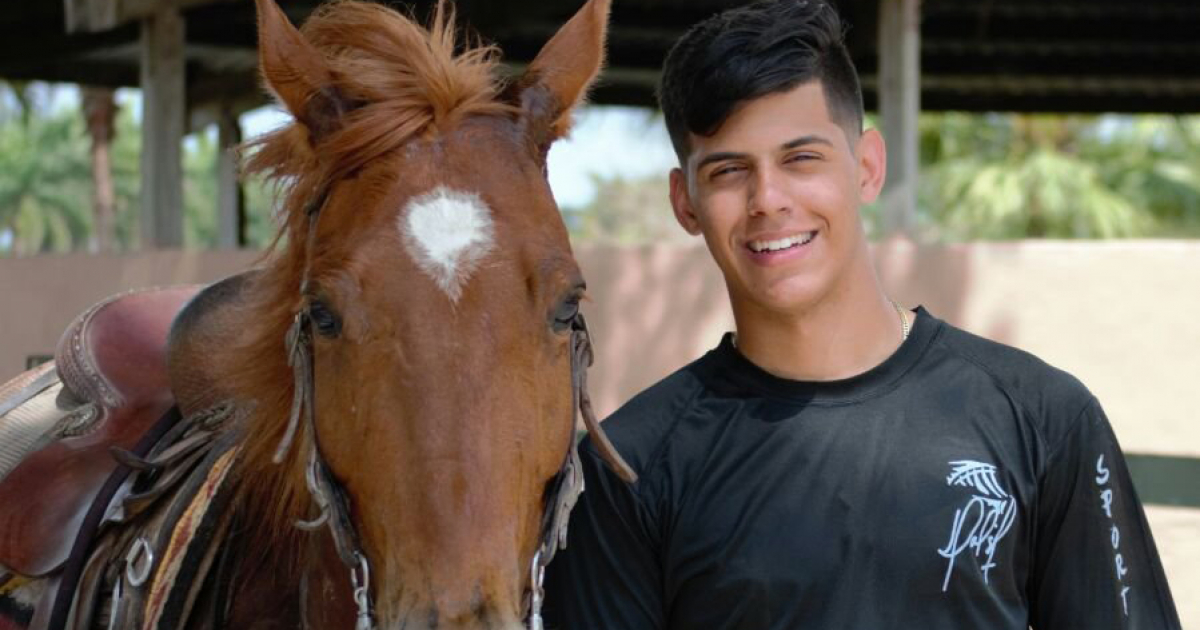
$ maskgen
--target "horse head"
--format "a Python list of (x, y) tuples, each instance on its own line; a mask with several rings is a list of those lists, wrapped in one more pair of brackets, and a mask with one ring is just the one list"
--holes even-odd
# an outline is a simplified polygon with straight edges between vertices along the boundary
[[(586, 288), (545, 175), (549, 144), (566, 134), (571, 113), (602, 66), (609, 1), (590, 0), (546, 45), (521, 77), (505, 80), (494, 49), (458, 43), (452, 12), (439, 3), (428, 29), (381, 5), (342, 1), (320, 9), (298, 30), (271, 0), (258, 0), (261, 70), (266, 84), (295, 121), (252, 143), (248, 170), (267, 174), (282, 186), (281, 232), (270, 257), (243, 295), (244, 341), (222, 353), (234, 397), (249, 403), (243, 452), (244, 502), (264, 546), (301, 551), (295, 564), (308, 623), (316, 627), (346, 626), (355, 613), (352, 580), (369, 596), (380, 628), (515, 628), (528, 609), (535, 555), (543, 544), (546, 499), (571, 449), (574, 431), (573, 363), (581, 370), (579, 305)], [(333, 527), (310, 534), (296, 532), (292, 522), (319, 514), (325, 501)]]

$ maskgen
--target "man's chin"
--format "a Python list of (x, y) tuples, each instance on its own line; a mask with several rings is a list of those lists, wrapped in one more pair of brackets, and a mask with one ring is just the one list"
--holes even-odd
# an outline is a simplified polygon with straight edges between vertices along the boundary
[(748, 290), (742, 298), (743, 302), (761, 311), (784, 315), (795, 315), (804, 313), (820, 302), (821, 292), (810, 282), (797, 282), (797, 278), (768, 287), (758, 287)]

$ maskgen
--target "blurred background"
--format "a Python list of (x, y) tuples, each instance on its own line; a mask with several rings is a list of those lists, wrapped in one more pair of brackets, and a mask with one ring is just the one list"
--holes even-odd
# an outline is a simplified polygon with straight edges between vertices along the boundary
[[(863, 210), (881, 275), (893, 297), (979, 334), (1031, 351), (1081, 378), (1103, 402), (1127, 453), (1186, 626), (1200, 627), (1200, 303), (1200, 17), (1193, 0), (843, 0), (836, 3), (851, 26), (847, 40), (863, 80), (870, 125), (881, 127), (889, 146), (889, 185), (880, 202)], [(268, 102), (255, 76), (253, 4), (246, 0), (53, 0), (8, 10), (0, 18), (0, 343), (0, 381), (52, 357), (60, 332), (79, 312), (108, 295), (135, 287), (209, 282), (252, 265), (274, 234), (274, 193), (257, 180), (238, 181), (232, 147), (288, 120)], [(590, 286), (589, 314), (600, 354), (591, 381), (599, 412), (609, 413), (630, 396), (712, 347), (732, 324), (719, 274), (701, 244), (676, 226), (667, 203), (666, 173), (676, 163), (652, 94), (663, 54), (688, 25), (738, 1), (730, 0), (615, 0), (609, 64), (589, 105), (579, 110), (573, 134), (550, 151), (549, 177)], [(579, 1), (459, 0), (460, 17), (482, 36), (502, 46), (511, 71), (519, 72)], [(302, 21), (316, 1), (280, 2), (294, 21)], [(423, 16), (431, 2), (394, 3)]]

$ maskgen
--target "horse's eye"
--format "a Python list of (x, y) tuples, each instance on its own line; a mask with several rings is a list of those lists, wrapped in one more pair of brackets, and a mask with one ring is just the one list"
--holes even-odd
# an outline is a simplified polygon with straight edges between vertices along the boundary
[(309, 305), (308, 309), (310, 318), (318, 334), (330, 338), (337, 337), (341, 330), (341, 319), (325, 304), (319, 300), (312, 300)]
[(581, 296), (577, 295), (571, 295), (562, 302), (556, 309), (553, 318), (552, 327), (555, 333), (563, 333), (569, 331), (572, 325), (578, 316)]

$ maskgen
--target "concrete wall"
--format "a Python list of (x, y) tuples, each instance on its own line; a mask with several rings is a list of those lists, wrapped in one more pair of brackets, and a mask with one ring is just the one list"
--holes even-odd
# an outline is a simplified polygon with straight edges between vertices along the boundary
[[(1200, 241), (1044, 242), (988, 243), (918, 247), (902, 240), (876, 246), (881, 276), (894, 298), (903, 305), (923, 304), (934, 314), (965, 329), (1030, 351), (1079, 377), (1102, 401), (1127, 453), (1200, 457), (1200, 285)], [(598, 412), (604, 416), (633, 394), (714, 345), (731, 325), (722, 279), (701, 244), (689, 247), (655, 246), (640, 248), (577, 246), (578, 257), (588, 279), (592, 302), (585, 307), (595, 335), (598, 355), (590, 380)], [(0, 260), (0, 381), (21, 372), (27, 356), (52, 353), (59, 333), (75, 315), (104, 296), (133, 287), (211, 281), (252, 264), (257, 252), (162, 252), (132, 256), (66, 256)], [(1200, 627), (1200, 599), (1186, 596), (1200, 591), (1200, 510), (1153, 506), (1148, 511), (1186, 627)]]

